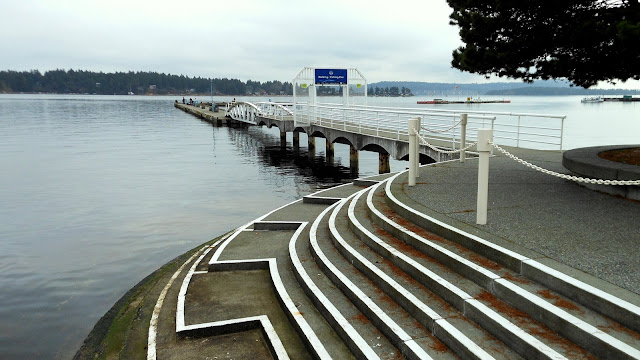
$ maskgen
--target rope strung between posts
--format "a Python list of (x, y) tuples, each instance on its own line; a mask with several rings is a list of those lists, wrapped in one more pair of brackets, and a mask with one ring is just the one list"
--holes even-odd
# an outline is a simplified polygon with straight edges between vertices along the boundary
[(458, 126), (462, 121), (462, 117), (457, 123), (450, 127), (446, 129), (442, 130), (432, 130), (425, 127), (421, 127), (422, 130), (433, 133), (443, 133), (449, 131), (454, 128)]
[(542, 173), (551, 175), (560, 178), (577, 182), (587, 183), (591, 184), (608, 185), (640, 185), (640, 180), (607, 180), (586, 178), (564, 174), (545, 169), (521, 159), (514, 155), (510, 153), (496, 144), (492, 141), (489, 141), (489, 145), (490, 144), (499, 151), (508, 157), (526, 166)]
[(461, 151), (465, 151), (470, 149), (475, 146), (477, 142), (472, 143), (466, 147), (461, 149), (449, 151), (444, 150), (437, 148), (434, 146), (428, 143), (419, 133), (415, 128), (414, 131), (416, 135), (420, 141), (420, 144), (425, 145), (435, 151), (441, 153), (445, 154), (449, 154), (460, 153)]

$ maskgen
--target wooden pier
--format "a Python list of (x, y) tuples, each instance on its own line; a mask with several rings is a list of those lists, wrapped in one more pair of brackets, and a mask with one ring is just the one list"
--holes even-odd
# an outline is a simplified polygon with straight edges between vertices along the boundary
[(452, 101), (440, 99), (436, 99), (424, 101), (417, 101), (417, 104), (476, 104), (499, 103), (510, 103), (510, 100), (478, 100), (480, 99), (472, 100), (470, 97), (466, 100), (456, 100)]
[(215, 125), (221, 125), (227, 123), (228, 119), (223, 111), (214, 111), (221, 104), (217, 104), (212, 107), (212, 104), (207, 102), (199, 103), (198, 106), (183, 104), (176, 100), (174, 103), (175, 107), (198, 117), (205, 121)]
[(603, 97), (604, 101), (609, 102), (640, 102), (640, 97), (634, 97), (631, 95), (625, 95), (621, 97)]

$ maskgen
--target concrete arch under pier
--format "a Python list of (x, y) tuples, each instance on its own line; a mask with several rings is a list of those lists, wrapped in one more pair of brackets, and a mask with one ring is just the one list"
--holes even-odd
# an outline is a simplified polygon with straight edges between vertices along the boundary
[[(392, 157), (397, 160), (408, 160), (409, 145), (404, 138), (396, 139), (356, 133), (318, 125), (295, 125), (290, 121), (285, 121), (263, 117), (257, 117), (255, 125), (271, 127), (275, 126), (279, 128), (281, 136), (281, 146), (286, 147), (286, 132), (293, 132), (293, 147), (297, 149), (300, 145), (299, 135), (301, 132), (308, 135), (309, 156), (315, 156), (315, 138), (324, 138), (326, 142), (326, 155), (328, 159), (334, 157), (334, 143), (350, 145), (350, 166), (353, 172), (358, 172), (359, 151), (370, 151), (379, 153), (379, 173), (390, 173), (389, 159)], [(420, 163), (424, 164), (455, 159), (457, 154), (443, 154), (425, 146), (420, 146)]]
[[(307, 133), (313, 134), (310, 136), (317, 136), (326, 138), (330, 143), (339, 143), (351, 145), (358, 150), (374, 151), (380, 153), (385, 152), (397, 160), (405, 160), (409, 152), (409, 146), (405, 139), (392, 139), (353, 133), (337, 129), (328, 128), (315, 125), (307, 126)], [(443, 154), (425, 146), (420, 146), (420, 153), (425, 156), (434, 160), (430, 162), (451, 160), (456, 158), (456, 154)], [(429, 163), (425, 160), (424, 163)]]

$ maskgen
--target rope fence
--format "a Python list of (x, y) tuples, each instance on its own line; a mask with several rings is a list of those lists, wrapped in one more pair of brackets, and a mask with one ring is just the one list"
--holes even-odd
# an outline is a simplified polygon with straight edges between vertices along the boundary
[(476, 146), (477, 142), (472, 143), (469, 145), (463, 148), (455, 150), (443, 150), (438, 148), (431, 144), (425, 139), (420, 135), (418, 131), (414, 129), (419, 140), (421, 145), (424, 145), (435, 151), (439, 153), (446, 154), (453, 154), (468, 150), (475, 146)]
[(458, 122), (446, 129), (442, 130), (432, 130), (428, 128), (425, 127), (421, 127), (421, 129), (431, 133), (444, 133), (449, 131), (453, 129), (459, 125), (463, 121), (461, 116), (461, 118)]
[(564, 174), (549, 170), (530, 163), (512, 154), (490, 140), (489, 144), (508, 157), (526, 166), (542, 173), (554, 176), (559, 178), (577, 182), (602, 185), (621, 185), (625, 186), (634, 185), (640, 185), (640, 180), (609, 180), (585, 178), (581, 177)]
[[(443, 150), (431, 144), (420, 134), (420, 130), (428, 130), (420, 127), (420, 118), (414, 118), (408, 120), (409, 148), (409, 163), (408, 186), (416, 186), (416, 180), (419, 176), (419, 145), (424, 145), (438, 153), (445, 154), (451, 154), (460, 153), (460, 161), (464, 163), (465, 151), (475, 147), (478, 155), (478, 186), (476, 216), (476, 223), (482, 225), (487, 223), (489, 176), (489, 162), (490, 156), (494, 149), (511, 159), (523, 165), (536, 171), (562, 179), (587, 184), (623, 186), (640, 186), (640, 180), (616, 180), (588, 178), (561, 173), (546, 169), (519, 158), (494, 142), (494, 130), (482, 128), (477, 130), (477, 141), (457, 150)], [(462, 115), (463, 120), (445, 131), (449, 130), (461, 124), (461, 146), (465, 144), (467, 119), (466, 113)]]

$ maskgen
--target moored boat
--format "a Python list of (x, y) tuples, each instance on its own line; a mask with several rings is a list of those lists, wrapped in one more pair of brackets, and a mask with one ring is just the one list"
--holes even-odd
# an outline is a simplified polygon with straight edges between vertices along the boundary
[(593, 97), (586, 97), (581, 100), (581, 103), (598, 103), (603, 102), (605, 101), (603, 97), (601, 96), (595, 96)]

